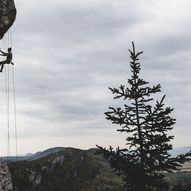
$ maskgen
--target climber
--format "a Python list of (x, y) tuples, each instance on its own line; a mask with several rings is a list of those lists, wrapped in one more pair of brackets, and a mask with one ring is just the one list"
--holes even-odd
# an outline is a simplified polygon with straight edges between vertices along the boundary
[(8, 52), (7, 53), (3, 52), (0, 48), (0, 52), (3, 54), (0, 54), (2, 56), (6, 56), (6, 60), (0, 62), (0, 66), (1, 66), (0, 72), (2, 72), (3, 69), (5, 64), (10, 64), (14, 65), (14, 63), (12, 61), (12, 48), (8, 48)]

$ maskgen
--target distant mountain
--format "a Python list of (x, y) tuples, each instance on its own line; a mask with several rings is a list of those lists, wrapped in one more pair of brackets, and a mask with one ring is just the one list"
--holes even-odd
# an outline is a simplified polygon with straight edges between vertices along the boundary
[[(37, 152), (33, 154), (31, 153), (29, 153), (23, 156), (18, 156), (17, 158), (14, 156), (4, 157), (0, 157), (4, 160), (10, 162), (26, 160), (29, 161), (39, 159), (43, 157), (45, 157), (50, 154), (55, 153), (62, 151), (68, 147), (52, 147), (54, 148), (50, 148), (46, 150)], [(187, 152), (191, 151), (191, 147), (177, 147), (175, 148), (170, 152), (174, 157), (180, 154), (185, 154)], [(91, 150), (90, 148), (89, 151)], [(94, 150), (93, 148), (92, 150)]]
[(189, 147), (178, 147), (174, 148), (171, 152), (172, 156), (174, 156), (174, 157), (180, 154), (184, 154), (191, 151), (191, 147), (187, 146)]
[(66, 148), (62, 147), (53, 147), (55, 148), (50, 148), (46, 150), (37, 152), (33, 154), (31, 153), (29, 153), (23, 156), (19, 156), (15, 157), (16, 156), (0, 157), (4, 160), (9, 162), (20, 161), (26, 160), (29, 161), (39, 159), (48, 155), (54, 153), (61, 151), (62, 151)]
[(66, 148), (62, 147), (53, 147), (55, 148), (50, 148), (46, 150), (38, 152), (34, 154), (28, 155), (30, 156), (25, 155), (25, 159), (26, 158), (25, 160), (33, 160), (39, 159), (43, 157), (45, 157), (50, 154), (56, 153), (64, 150)]
[(24, 156), (28, 157), (34, 155), (32, 153), (28, 153)]

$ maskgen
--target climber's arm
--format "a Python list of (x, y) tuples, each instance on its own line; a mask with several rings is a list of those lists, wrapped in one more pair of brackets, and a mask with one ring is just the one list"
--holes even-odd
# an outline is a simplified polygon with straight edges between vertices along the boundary
[(0, 55), (5, 56), (6, 56), (6, 53), (4, 52), (0, 49), (0, 52), (3, 54), (0, 54)]

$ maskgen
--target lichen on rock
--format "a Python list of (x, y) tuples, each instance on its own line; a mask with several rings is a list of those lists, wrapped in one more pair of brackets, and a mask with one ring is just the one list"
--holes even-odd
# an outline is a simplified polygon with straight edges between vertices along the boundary
[(16, 10), (14, 0), (0, 0), (0, 38), (1, 40), (6, 32), (7, 32), (14, 22), (16, 17)]

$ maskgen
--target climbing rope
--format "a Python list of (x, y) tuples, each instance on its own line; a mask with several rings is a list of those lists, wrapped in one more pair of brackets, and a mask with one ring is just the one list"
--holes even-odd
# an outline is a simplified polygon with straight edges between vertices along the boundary
[[(10, 118), (11, 120), (10, 112), (13, 112), (13, 116), (14, 120), (13, 125), (14, 123), (15, 147), (15, 152), (16, 162), (17, 160), (18, 155), (17, 142), (17, 121), (16, 116), (17, 118), (16, 111), (16, 103), (15, 84), (15, 74), (13, 65), (7, 64), (4, 68), (3, 72), (4, 74), (4, 87), (6, 103), (6, 115), (7, 121), (6, 119), (7, 127), (7, 161), (10, 154)], [(9, 30), (3, 39), (3, 49), (6, 50), (10, 47), (12, 48), (13, 45), (12, 40), (12, 29), (9, 29)], [(10, 104), (10, 101), (14, 101), (13, 102), (13, 105), (11, 105), (12, 102)], [(14, 97), (9, 97), (12, 95)], [(12, 70), (9, 68), (12, 67)], [(13, 111), (10, 110), (13, 109)], [(11, 86), (13, 87), (10, 87)]]
[[(17, 145), (18, 147), (17, 136), (17, 122), (16, 107), (16, 101), (15, 86), (15, 76), (14, 67), (15, 66), (11, 65), (12, 69), (12, 88), (13, 102), (14, 122), (14, 126), (15, 142), (15, 154), (16, 160), (17, 162), (18, 154), (18, 149)], [(8, 32), (8, 43), (9, 47), (13, 48), (12, 35), (12, 28), (10, 28)], [(8, 65), (8, 72), (9, 74), (10, 65)]]
[[(12, 85), (13, 99), (13, 103), (14, 119), (14, 129), (15, 133), (14, 131), (15, 137), (15, 152), (16, 162), (18, 158), (18, 145), (17, 130), (17, 120), (16, 105), (16, 95), (15, 91), (16, 93), (15, 88), (15, 74), (14, 67), (15, 66), (11, 65), (12, 69)], [(12, 28), (10, 28), (10, 47), (14, 48), (13, 47), (12, 36)]]
[(10, 153), (10, 96), (9, 92), (10, 94), (9, 81), (10, 83), (9, 76), (9, 67), (5, 67), (4, 69), (5, 83), (5, 88), (6, 100), (6, 104), (7, 120), (7, 159), (8, 161), (8, 157)]
[(14, 111), (14, 123), (15, 137), (15, 148), (16, 152), (15, 157), (16, 155), (16, 160), (17, 162), (18, 154), (18, 147), (17, 132), (17, 122), (16, 107), (16, 101), (15, 86), (15, 81), (14, 72), (14, 68), (12, 65), (12, 77), (13, 91), (13, 97)]

